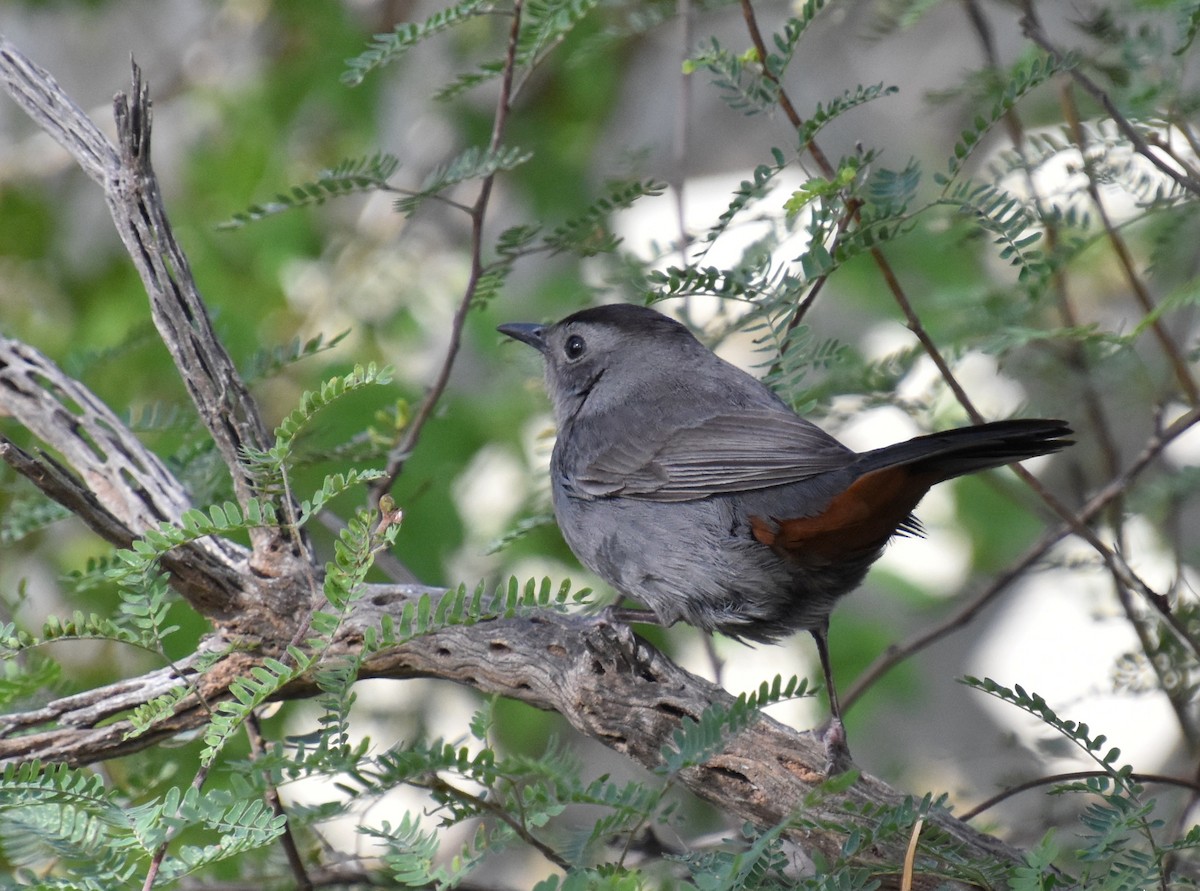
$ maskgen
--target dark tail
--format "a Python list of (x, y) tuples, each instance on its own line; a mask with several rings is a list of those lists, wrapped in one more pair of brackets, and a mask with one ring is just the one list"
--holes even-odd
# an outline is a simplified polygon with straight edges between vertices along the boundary
[(905, 465), (917, 476), (930, 478), (931, 484), (966, 474), (1012, 463), (1056, 451), (1073, 444), (1071, 427), (1064, 421), (1051, 419), (1019, 419), (989, 423), (930, 434), (864, 453), (858, 457), (863, 474), (897, 465)]

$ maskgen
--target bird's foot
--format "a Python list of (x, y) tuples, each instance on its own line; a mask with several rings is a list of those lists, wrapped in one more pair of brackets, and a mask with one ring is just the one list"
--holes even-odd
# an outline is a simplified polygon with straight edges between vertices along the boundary
[(839, 718), (833, 718), (821, 737), (825, 749), (826, 759), (825, 771), (827, 776), (833, 776), (847, 772), (854, 766), (848, 747), (847, 737), (843, 723)]

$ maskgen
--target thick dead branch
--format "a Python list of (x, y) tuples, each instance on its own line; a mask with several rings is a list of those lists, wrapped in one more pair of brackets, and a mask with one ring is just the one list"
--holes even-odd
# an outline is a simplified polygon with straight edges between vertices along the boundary
[[(186, 258), (170, 227), (150, 159), (151, 105), (139, 68), (134, 64), (131, 96), (119, 93), (114, 101), (120, 149), (114, 148), (95, 125), (48, 74), (0, 36), (0, 80), (17, 103), (74, 157), (86, 173), (102, 185), (116, 228), (142, 278), (149, 296), (153, 320), (174, 360), (186, 388), (230, 472), (239, 504), (263, 497), (242, 459), (246, 449), (266, 449), (270, 435), (233, 363), (215, 333)], [(280, 529), (263, 527), (251, 531), (253, 568), (260, 576), (276, 578), (297, 575), (297, 562), (308, 562), (305, 538)], [(296, 509), (283, 495), (270, 495), (279, 516), (292, 517)]]
[[(128, 547), (133, 539), (162, 522), (175, 522), (190, 505), (182, 485), (101, 400), (36, 350), (16, 340), (0, 337), (0, 409), (61, 454), (74, 470), (78, 479), (47, 454), (37, 459), (8, 441), (0, 442), (0, 456), (48, 496), (68, 508), (93, 530), (115, 546)], [(241, 612), (247, 553), (234, 542), (210, 537), (187, 543), (168, 554), (164, 562), (177, 588), (201, 613), (223, 621)]]
[[(624, 626), (584, 616), (545, 611), (517, 618), (444, 628), (373, 655), (364, 666), (362, 677), (392, 678), (432, 677), (450, 680), (558, 712), (578, 730), (652, 770), (661, 766), (662, 752), (685, 717), (697, 719), (712, 705), (730, 707), (735, 699), (727, 691), (683, 670)], [(905, 796), (874, 777), (864, 776), (847, 791), (821, 798), (815, 806), (806, 799), (825, 778), (821, 768), (826, 756), (820, 739), (763, 716), (732, 738), (702, 766), (682, 771), (677, 781), (727, 813), (760, 826), (773, 826), (800, 815), (818, 825), (825, 820), (845, 823), (864, 808), (897, 806)], [(37, 759), (83, 764), (130, 753), (206, 724), (209, 711), (191, 695), (170, 721), (133, 740), (124, 738), (131, 725), (119, 715), (174, 688), (181, 682), (174, 670), (165, 670), (63, 699), (30, 713), (0, 718), (0, 761)], [(385, 614), (398, 621), (404, 605), (422, 594), (441, 591), (413, 586), (374, 586), (358, 605), (328, 655), (332, 658), (358, 651), (365, 629), (378, 627)], [(1020, 860), (1019, 852), (947, 815), (935, 811), (930, 821), (979, 860)], [(226, 694), (221, 688), (255, 663), (250, 653), (234, 650), (204, 674), (194, 676), (209, 707)], [(844, 838), (840, 832), (809, 826), (788, 833), (806, 852), (837, 859)], [(907, 836), (863, 852), (863, 864), (879, 866), (902, 863)], [(299, 698), (316, 692), (310, 680), (283, 690), (286, 697)], [(193, 659), (179, 669), (190, 673)], [(214, 638), (207, 649), (224, 645)]]
[[(240, 561), (242, 569), (235, 563), (242, 548), (224, 539), (207, 538), (187, 543), (164, 556), (161, 562), (170, 574), (173, 586), (201, 613), (218, 621), (236, 621), (243, 610), (244, 555)], [(38, 459), (0, 436), (0, 457), (51, 499), (68, 508), (96, 533), (118, 547), (128, 547), (136, 536), (125, 523), (111, 513), (83, 483), (51, 456), (44, 453)]]

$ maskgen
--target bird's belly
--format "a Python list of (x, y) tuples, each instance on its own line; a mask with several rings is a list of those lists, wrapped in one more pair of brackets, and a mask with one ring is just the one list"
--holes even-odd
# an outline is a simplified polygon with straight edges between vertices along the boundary
[(555, 492), (555, 510), (565, 540), (582, 563), (619, 591), (651, 609), (665, 625), (682, 620), (699, 628), (757, 641), (773, 641), (801, 629), (815, 628), (824, 624), (837, 599), (860, 582), (871, 559), (858, 566), (834, 565), (805, 565), (804, 561), (782, 556), (754, 538), (747, 516), (741, 516), (730, 498), (715, 497), (691, 502), (662, 503), (629, 498), (577, 499), (560, 490)]

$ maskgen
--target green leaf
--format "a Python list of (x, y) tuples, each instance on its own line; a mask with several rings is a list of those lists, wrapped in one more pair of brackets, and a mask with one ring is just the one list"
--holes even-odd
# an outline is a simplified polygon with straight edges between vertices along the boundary
[(326, 200), (351, 194), (376, 191), (388, 188), (387, 181), (399, 167), (399, 159), (389, 154), (378, 153), (359, 159), (346, 159), (334, 168), (321, 172), (315, 180), (294, 186), (286, 193), (278, 193), (272, 202), (252, 205), (245, 210), (234, 214), (230, 219), (218, 225), (218, 229), (227, 230), (240, 228), (250, 223), (302, 207), (323, 204)]

